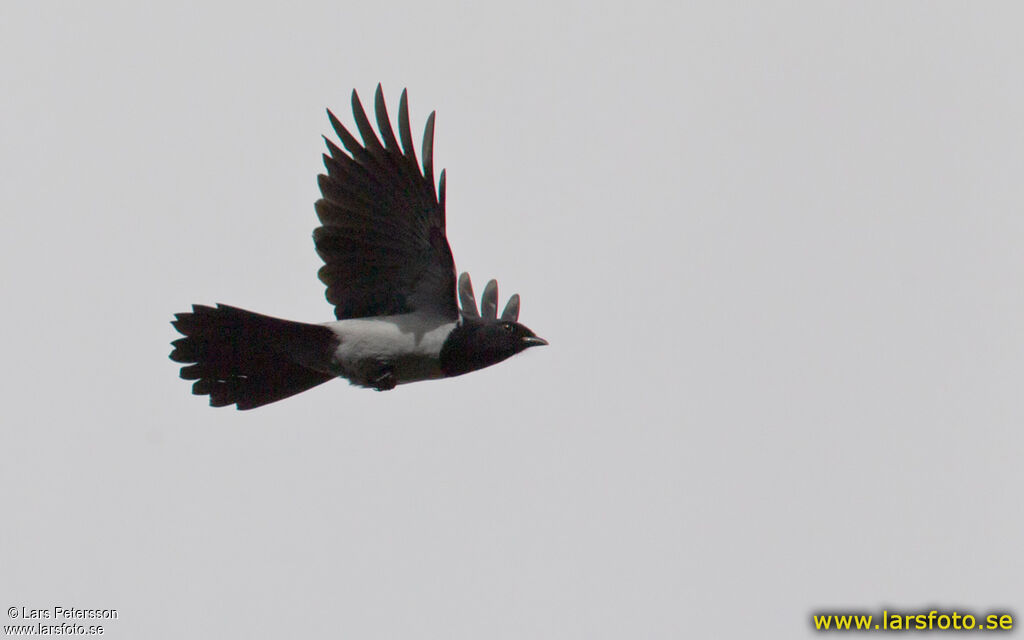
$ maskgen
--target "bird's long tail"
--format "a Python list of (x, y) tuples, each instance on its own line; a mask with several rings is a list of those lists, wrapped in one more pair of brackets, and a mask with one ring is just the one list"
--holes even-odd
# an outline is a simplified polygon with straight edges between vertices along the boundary
[(255, 408), (296, 394), (328, 381), (334, 376), (326, 371), (326, 362), (338, 341), (332, 331), (324, 326), (283, 320), (224, 305), (213, 307), (194, 305), (192, 311), (176, 314), (172, 324), (184, 337), (174, 341), (170, 359), (188, 365), (181, 368), (180, 378), (194, 380), (193, 393), (197, 395), (210, 395), (210, 406), (219, 407), (235, 404), (239, 410)]

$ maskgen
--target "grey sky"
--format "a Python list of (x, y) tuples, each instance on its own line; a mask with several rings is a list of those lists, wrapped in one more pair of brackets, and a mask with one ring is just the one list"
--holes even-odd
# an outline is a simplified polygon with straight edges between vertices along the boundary
[[(5, 351), (0, 605), (118, 608), (108, 638), (787, 638), (808, 636), (811, 610), (956, 607), (972, 611), (1023, 610), (1024, 264), (1024, 49), (1018, 3), (716, 2), (639, 6), (329, 2), (259, 9), (237, 3), (152, 7), (134, 3), (8, 3), (0, 11), (0, 192)], [(379, 80), (392, 113), (407, 86), (414, 131), (437, 109), (436, 166), (448, 168), (448, 234), (458, 268), (523, 296), (521, 320), (552, 343), (474, 375), (374, 393), (335, 382), (251, 413), (209, 409), (168, 361), (171, 315), (193, 303), (221, 302), (300, 321), (330, 320), (311, 240), (327, 106), (350, 124), (349, 92), (369, 100)]]

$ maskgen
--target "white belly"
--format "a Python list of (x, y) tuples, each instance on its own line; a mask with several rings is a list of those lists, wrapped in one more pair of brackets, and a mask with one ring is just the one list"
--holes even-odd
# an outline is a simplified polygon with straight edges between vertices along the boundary
[(439, 355), (446, 338), (457, 323), (446, 318), (426, 318), (411, 314), (383, 317), (351, 319), (325, 323), (339, 338), (339, 344), (333, 355), (331, 369), (335, 374), (346, 378), (355, 384), (370, 386), (384, 366), (390, 368), (399, 384), (441, 377), (442, 373), (439, 367)]

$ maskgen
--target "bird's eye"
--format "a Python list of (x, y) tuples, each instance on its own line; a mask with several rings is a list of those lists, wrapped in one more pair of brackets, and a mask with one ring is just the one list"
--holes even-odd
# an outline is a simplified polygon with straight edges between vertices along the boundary
[(515, 331), (515, 326), (509, 323), (503, 325), (504, 330), (508, 333), (514, 333)]

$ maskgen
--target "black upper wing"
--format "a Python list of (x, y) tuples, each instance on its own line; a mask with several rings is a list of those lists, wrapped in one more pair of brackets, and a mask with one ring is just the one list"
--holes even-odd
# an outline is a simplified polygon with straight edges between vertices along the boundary
[(427, 119), (422, 148), (423, 169), (418, 165), (410, 129), (406, 91), (402, 92), (399, 108), (400, 147), (389, 119), (380, 84), (375, 93), (375, 116), (384, 143), (379, 140), (354, 90), (351, 97), (354, 117), (363, 142), (362, 146), (329, 110), (328, 117), (346, 152), (324, 137), (331, 155), (323, 155), (327, 174), (317, 176), (322, 198), (314, 205), (322, 225), (313, 232), (316, 250), (325, 263), (318, 276), (327, 286), (326, 298), (334, 305), (337, 319), (397, 314), (415, 311), (433, 311), (456, 320), (458, 316), (454, 262), (445, 232), (445, 174), (442, 170), (436, 192), (433, 175), (433, 142), (434, 112)]

